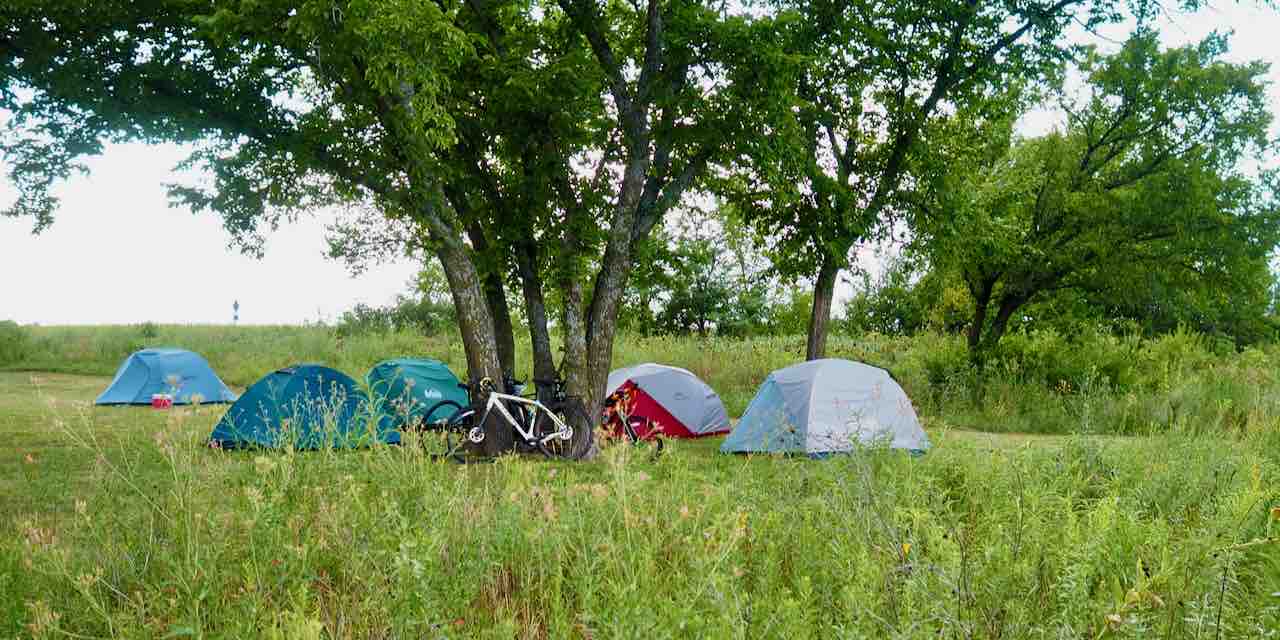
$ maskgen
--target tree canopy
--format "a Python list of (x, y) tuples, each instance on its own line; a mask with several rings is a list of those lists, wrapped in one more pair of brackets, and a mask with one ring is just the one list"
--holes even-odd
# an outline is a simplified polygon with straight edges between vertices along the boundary
[(1162, 51), (1155, 33), (1140, 30), (1114, 55), (1087, 54), (1083, 67), (1088, 83), (1083, 98), (1063, 101), (1066, 127), (1039, 137), (1023, 139), (996, 136), (952, 159), (951, 170), (931, 188), (934, 199), (919, 210), (916, 245), (935, 267), (956, 269), (966, 283), (974, 303), (968, 341), (975, 363), (1001, 339), (1015, 313), (1029, 302), (1061, 289), (1100, 291), (1158, 282), (1207, 295), (1224, 295), (1256, 282), (1256, 265), (1265, 262), (1280, 240), (1280, 215), (1270, 174), (1256, 180), (1243, 173), (1242, 161), (1259, 155), (1270, 147), (1263, 64), (1232, 64), (1220, 60), (1227, 43), (1216, 35), (1196, 45)]
[(1073, 0), (979, 3), (964, 0), (906, 3), (816, 0), (777, 0), (771, 4), (786, 19), (779, 32), (793, 56), (785, 92), (774, 95), (768, 121), (770, 135), (759, 138), (735, 163), (728, 188), (764, 237), (772, 238), (777, 267), (789, 275), (811, 277), (816, 288), (809, 332), (808, 357), (822, 357), (837, 275), (849, 266), (850, 250), (903, 210), (900, 190), (920, 178), (912, 177), (914, 160), (932, 154), (929, 134), (954, 118), (969, 118), (1009, 110), (1019, 94), (1006, 90), (1010, 85), (1038, 83), (1054, 76), (1074, 51), (1063, 42), (1067, 26), (1078, 23), (1088, 29), (1119, 18), (1120, 3)]

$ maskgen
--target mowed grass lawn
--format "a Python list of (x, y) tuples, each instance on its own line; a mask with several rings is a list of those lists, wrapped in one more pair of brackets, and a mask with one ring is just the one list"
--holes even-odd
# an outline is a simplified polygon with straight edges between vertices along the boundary
[(672, 443), (657, 461), (625, 445), (608, 446), (595, 463), (554, 463), (531, 457), (464, 466), (432, 461), (411, 445), (354, 452), (225, 453), (200, 446), (225, 408), (95, 408), (90, 404), (110, 378), (6, 371), (0, 378), (0, 636), (73, 637), (491, 638), (1104, 637), (1271, 638), (1280, 633), (1280, 469), (1253, 439), (1168, 436), (1127, 438), (977, 434), (948, 429), (942, 417), (927, 421), (935, 449), (920, 459), (884, 451), (826, 459), (720, 456), (717, 439)]

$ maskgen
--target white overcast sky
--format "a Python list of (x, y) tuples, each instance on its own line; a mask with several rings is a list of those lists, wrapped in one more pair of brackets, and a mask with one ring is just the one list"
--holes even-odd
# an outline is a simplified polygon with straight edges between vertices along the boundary
[[(319, 211), (313, 217), (284, 227), (269, 236), (266, 257), (257, 261), (228, 248), (228, 238), (217, 215), (169, 207), (164, 183), (179, 180), (173, 168), (185, 155), (182, 148), (171, 145), (110, 145), (102, 156), (88, 160), (89, 174), (75, 177), (56, 189), (62, 201), (53, 226), (38, 236), (31, 235), (31, 220), (0, 218), (0, 318), (39, 324), (109, 324), (151, 321), (167, 323), (226, 323), (231, 321), (233, 301), (239, 300), (241, 323), (258, 324), (331, 320), (358, 302), (383, 305), (405, 290), (417, 268), (407, 261), (380, 266), (352, 279), (340, 263), (324, 258), (324, 227), (334, 213)], [(1195, 42), (1213, 30), (1233, 30), (1230, 59), (1238, 61), (1260, 59), (1272, 63), (1272, 112), (1280, 113), (1280, 13), (1248, 3), (1221, 3), (1193, 15), (1180, 15), (1161, 24), (1166, 45)], [(1052, 127), (1053, 117), (1042, 114), (1026, 125), (1030, 134)], [(11, 203), (14, 191), (6, 175), (0, 178), (0, 202)], [(878, 258), (873, 250), (859, 253), (862, 264), (874, 271)], [(1115, 45), (1089, 35), (1088, 39), (1107, 49)], [(1110, 39), (1123, 39), (1123, 28), (1107, 32)]]

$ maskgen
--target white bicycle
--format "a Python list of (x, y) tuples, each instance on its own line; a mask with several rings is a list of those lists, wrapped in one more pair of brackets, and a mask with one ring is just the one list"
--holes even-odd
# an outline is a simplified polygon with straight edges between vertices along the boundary
[[(424, 415), (432, 415), (442, 406), (453, 405), (456, 409), (449, 418), (422, 425), (425, 430), (445, 432), (446, 455), (458, 458), (464, 441), (479, 445), (486, 439), (485, 426), (494, 417), (511, 428), (517, 451), (537, 451), (550, 458), (577, 459), (586, 454), (590, 446), (593, 425), (580, 398), (567, 395), (563, 380), (535, 380), (535, 385), (549, 390), (546, 402), (519, 394), (523, 384), (509, 376), (504, 376), (505, 393), (498, 391), (490, 378), (480, 380), (481, 397), (487, 397), (483, 405), (477, 408), (470, 384), (461, 384), (472, 399), (468, 407), (449, 400), (444, 400), (431, 407)], [(456, 443), (451, 437), (454, 433), (461, 436)]]

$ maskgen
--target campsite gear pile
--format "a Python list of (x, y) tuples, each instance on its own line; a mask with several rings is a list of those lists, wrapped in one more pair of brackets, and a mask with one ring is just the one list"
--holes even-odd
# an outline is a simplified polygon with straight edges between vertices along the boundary
[[(232, 403), (210, 434), (210, 445), (220, 448), (354, 448), (378, 443), (398, 444), (401, 431), (433, 428), (474, 411), (465, 386), (442, 361), (428, 359), (401, 358), (380, 362), (367, 373), (365, 389), (341, 371), (314, 364), (302, 364), (274, 371), (254, 383), (239, 397), (224, 385), (202, 356), (182, 349), (159, 348), (136, 351), (121, 364), (110, 384), (95, 401), (100, 405), (149, 405), (159, 408), (198, 403)], [(779, 453), (823, 457), (877, 446), (922, 453), (931, 447), (908, 396), (886, 370), (837, 358), (800, 363), (772, 372), (757, 391), (737, 425), (733, 427), (721, 399), (709, 385), (687, 370), (650, 362), (613, 371), (608, 378), (608, 397), (601, 421), (606, 430), (634, 441), (663, 437), (692, 438), (728, 434), (720, 448), (724, 453)]]

